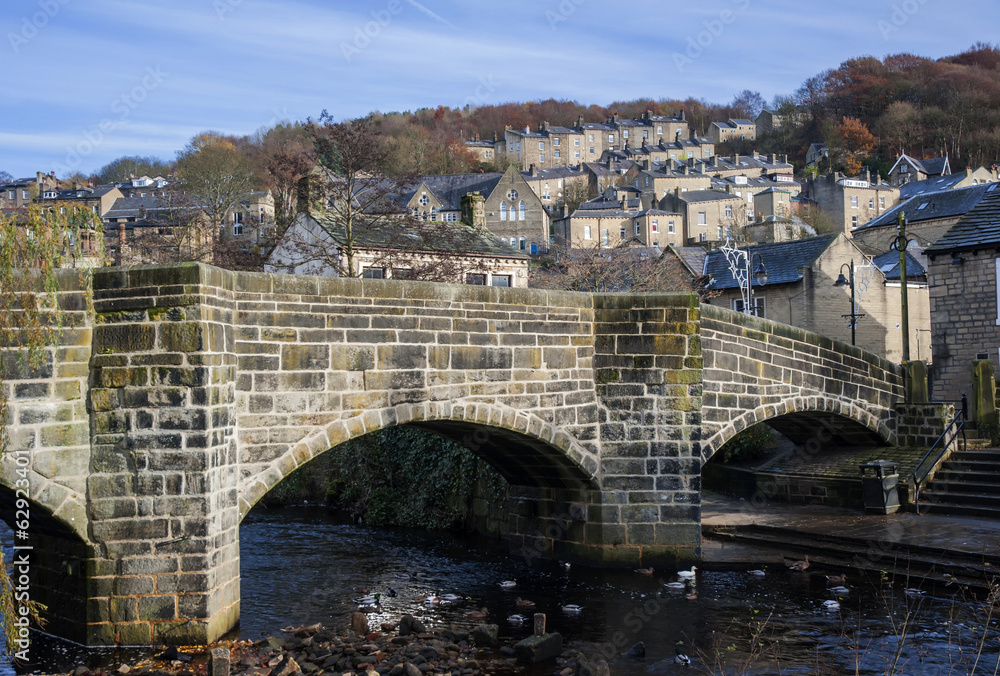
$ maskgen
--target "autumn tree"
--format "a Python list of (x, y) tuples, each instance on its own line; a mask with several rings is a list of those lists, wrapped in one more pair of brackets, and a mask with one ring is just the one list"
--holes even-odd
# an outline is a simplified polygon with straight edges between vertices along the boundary
[(761, 112), (765, 106), (765, 102), (763, 97), (759, 92), (746, 89), (736, 94), (730, 106), (733, 110), (733, 117), (747, 119), (753, 121)]
[(277, 230), (276, 237), (280, 238), (295, 216), (299, 181), (316, 167), (317, 160), (314, 145), (301, 124), (281, 123), (257, 135), (252, 146), (251, 157), (257, 164), (262, 178), (274, 199), (275, 219)]
[(216, 132), (205, 132), (194, 137), (184, 150), (178, 153), (177, 170), (178, 181), (170, 186), (171, 209), (176, 215), (175, 235), (182, 241), (180, 249), (190, 260), (213, 260), (213, 250), (226, 224), (227, 214), (231, 213), (249, 193), (258, 188), (260, 180), (250, 159), (236, 148), (235, 141)]
[(877, 139), (859, 119), (844, 117), (840, 123), (834, 127), (827, 141), (832, 153), (836, 155), (847, 174), (853, 176), (858, 174), (862, 167), (862, 160), (875, 150), (877, 143)]

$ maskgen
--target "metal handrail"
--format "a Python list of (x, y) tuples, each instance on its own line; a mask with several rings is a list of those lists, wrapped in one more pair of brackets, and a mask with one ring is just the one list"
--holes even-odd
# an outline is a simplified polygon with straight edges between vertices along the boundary
[[(967, 395), (963, 393), (961, 399), (962, 406), (953, 419), (928, 451), (915, 466), (912, 475), (914, 490), (914, 510), (919, 515), (919, 497), (921, 484), (927, 477), (947, 451), (950, 444), (946, 439), (954, 439), (959, 432), (962, 436), (963, 448), (967, 448), (967, 441), (965, 431), (965, 426), (968, 421), (968, 406)], [(928, 458), (932, 455), (939, 445), (941, 446), (933, 460), (918, 478), (918, 472)], [(955, 427), (954, 434), (949, 438), (949, 433)]]

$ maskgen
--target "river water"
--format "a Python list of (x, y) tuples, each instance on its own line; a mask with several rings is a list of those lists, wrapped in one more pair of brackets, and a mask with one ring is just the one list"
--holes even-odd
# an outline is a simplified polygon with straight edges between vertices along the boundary
[[(253, 511), (241, 525), (241, 637), (254, 639), (279, 633), (284, 626), (320, 622), (332, 627), (345, 626), (360, 595), (381, 593), (381, 605), (369, 616), (373, 628), (409, 613), (440, 629), (452, 623), (467, 627), (483, 621), (465, 614), (484, 608), (504, 639), (517, 639), (531, 634), (530, 623), (515, 625), (506, 619), (513, 614), (547, 613), (549, 631), (559, 631), (570, 647), (609, 661), (612, 674), (670, 674), (684, 671), (673, 660), (678, 646), (704, 671), (737, 673), (825, 674), (852, 673), (958, 674), (995, 672), (998, 656), (998, 624), (988, 616), (990, 606), (952, 588), (925, 586), (922, 594), (906, 593), (907, 581), (849, 576), (849, 593), (833, 594), (820, 571), (792, 572), (780, 563), (766, 564), (764, 576), (752, 575), (749, 565), (696, 571), (695, 581), (685, 589), (671, 590), (665, 584), (678, 581), (674, 570), (656, 571), (650, 577), (630, 571), (607, 571), (514, 557), (496, 540), (356, 525), (321, 507)], [(65, 671), (80, 663), (96, 666), (112, 657), (110, 651), (84, 651), (61, 642), (44, 640), (33, 651), (41, 661), (24, 672)], [(429, 594), (456, 594), (461, 600), (432, 607), (418, 599)], [(621, 654), (640, 640), (646, 647), (646, 659), (624, 658)], [(518, 597), (535, 601), (536, 611), (517, 608)], [(560, 603), (584, 606), (579, 615), (562, 612)], [(828, 611), (822, 603), (838, 598), (841, 608)], [(978, 648), (983, 626), (988, 627), (986, 646)], [(524, 673), (552, 674), (552, 665)], [(514, 589), (503, 590), (500, 581), (516, 581)]]

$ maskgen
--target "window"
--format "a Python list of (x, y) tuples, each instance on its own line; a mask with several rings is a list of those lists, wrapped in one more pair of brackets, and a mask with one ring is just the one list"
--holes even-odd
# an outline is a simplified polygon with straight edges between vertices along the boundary
[(466, 276), (466, 284), (475, 285), (486, 285), (486, 275), (478, 273), (468, 273)]
[(702, 232), (700, 233), (699, 234), (699, 242), (703, 242), (707, 241), (707, 237), (706, 233)]
[(540, 154), (539, 157), (539, 162), (541, 163), (545, 163), (546, 161), (545, 156), (544, 154)]
[(506, 202), (501, 202), (500, 209), (500, 221), (507, 221), (507, 206)]
[(609, 134), (608, 138), (608, 142), (610, 143), (614, 143), (615, 142), (615, 138), (614, 134)]
[(540, 151), (544, 151), (545, 149), (545, 145), (544, 141), (540, 141), (538, 145)]
[(580, 145), (580, 139), (578, 138), (574, 138), (574, 145), (575, 147), (579, 147)]
[(556, 137), (557, 138), (553, 138), (553, 146), (560, 146), (560, 138)]
[(559, 159), (561, 156), (561, 152), (559, 149), (555, 149), (553, 155), (554, 153), (554, 158)]
[(609, 229), (602, 229), (601, 234), (601, 241), (603, 246), (609, 246)]
[(412, 269), (406, 268), (392, 268), (390, 272), (393, 279), (406, 280), (413, 279), (414, 273)]
[(874, 209), (874, 198), (872, 197), (869, 198), (869, 203), (868, 205), (869, 209)]
[[(752, 314), (759, 317), (765, 317), (765, 298), (762, 296), (755, 295), (752, 302), (753, 306), (753, 310)], [(744, 302), (742, 298), (732, 299), (732, 309), (737, 312), (744, 312), (745, 306)]]
[(909, 170), (909, 166), (905, 163), (900, 165), (900, 173), (907, 173)]
[(593, 143), (594, 141), (594, 134), (589, 134), (588, 137), (588, 142)]
[(581, 155), (579, 150), (575, 151), (574, 152), (574, 159), (580, 159)]
[(622, 135), (623, 139), (628, 139), (629, 137), (629, 132), (626, 128), (626, 130), (623, 130)]
[(592, 240), (592, 231), (590, 225), (585, 225), (583, 231), (583, 238), (586, 240)]
[(851, 208), (858, 208), (858, 197), (856, 196), (852, 196), (851, 199)]
[(491, 285), (495, 287), (511, 287), (511, 277), (508, 275), (493, 275), (491, 281)]
[(663, 126), (659, 125), (657, 127), (657, 132), (656, 132), (658, 136), (662, 136), (663, 130), (662, 132), (662, 127)]
[(233, 212), (232, 217), (233, 215), (233, 224), (243, 224), (243, 212)]
[(22, 198), (26, 200), (29, 199), (29, 190), (26, 190), (26, 189), (22, 191)]
[(723, 227), (718, 225), (717, 230), (717, 240), (721, 241), (723, 238)]
[(728, 204), (726, 205), (725, 206), (725, 217), (728, 218), (732, 218), (733, 216), (733, 212), (732, 205)]
[(649, 138), (649, 134), (648, 130), (643, 130), (643, 139), (647, 139)]
[(647, 175), (645, 178), (645, 187), (648, 187), (649, 185), (649, 178)]
[(516, 190), (512, 189), (507, 193), (508, 200), (509, 198), (512, 202), (513, 201), (517, 200), (518, 196), (518, 192)]
[(651, 232), (656, 233), (658, 232), (658, 220), (656, 219), (652, 219), (651, 226)]
[(595, 153), (595, 148), (594, 146), (590, 146), (589, 149), (589, 154), (594, 155)]
[(519, 240), (519, 244), (518, 248), (522, 251), (526, 250), (526, 238), (522, 236)]
[(699, 225), (703, 225), (707, 224), (706, 212), (702, 211), (703, 212), (698, 212), (698, 223)]
[(363, 274), (363, 278), (370, 279), (385, 279), (385, 272), (384, 268), (376, 267), (369, 267), (364, 270)]
[(620, 239), (623, 240), (626, 238), (626, 230), (624, 227), (620, 228)]
[(673, 220), (672, 220), (668, 222), (668, 233), (672, 234), (675, 233), (675, 224)]
[(140, 193), (140, 197), (146, 197), (148, 193), (142, 192)]
[(523, 221), (525, 220), (525, 203), (522, 199), (519, 204), (518, 213), (518, 220)]
[(429, 202), (429, 198), (426, 193), (422, 193), (421, 197), (418, 199), (419, 204), (426, 206)]
[(854, 215), (856, 216), (852, 216), (852, 228), (856, 228), (858, 225), (858, 216)]
[(879, 205), (880, 209), (885, 209), (885, 197), (880, 195), (879, 200)]
[(15, 200), (16, 198), (16, 191), (12, 190), (10, 191), (9, 192), (9, 199), (11, 200)]
[(640, 226), (638, 222), (635, 222), (634, 227), (634, 233), (637, 237), (640, 233)]
[(60, 207), (60, 214), (65, 215), (66, 213), (66, 208), (64, 207)]

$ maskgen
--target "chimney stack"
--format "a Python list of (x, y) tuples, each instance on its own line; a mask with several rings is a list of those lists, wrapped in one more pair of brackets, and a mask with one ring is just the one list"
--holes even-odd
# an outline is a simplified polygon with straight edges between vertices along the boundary
[(582, 130), (583, 128), (584, 123), (584, 119), (582, 115), (579, 115), (577, 119), (576, 128)]

